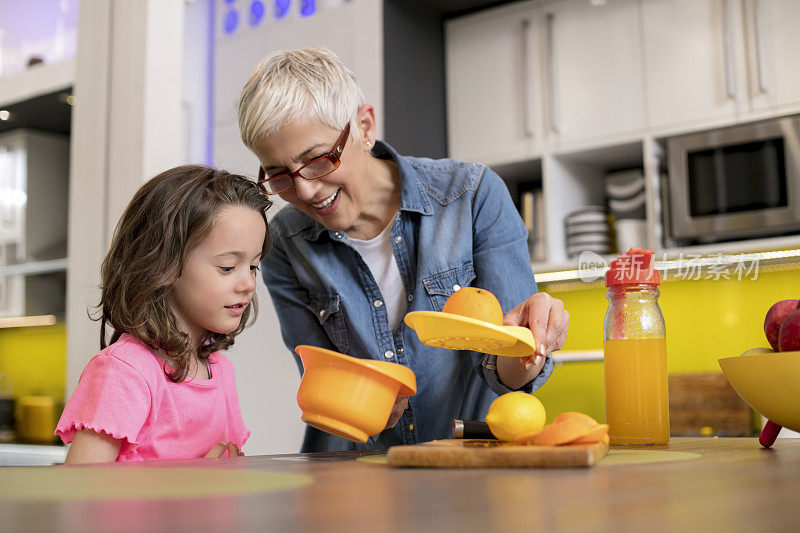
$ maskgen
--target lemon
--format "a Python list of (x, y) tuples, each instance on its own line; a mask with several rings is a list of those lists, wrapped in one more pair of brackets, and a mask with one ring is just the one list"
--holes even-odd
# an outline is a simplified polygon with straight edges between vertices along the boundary
[(529, 394), (522, 392), (511, 392), (500, 396), (491, 404), (486, 417), (486, 422), (493, 435), (502, 441), (514, 441), (519, 437), (538, 433), (545, 426), (546, 414), (545, 409), (539, 399)]
[(741, 356), (747, 356), (765, 354), (775, 353), (775, 351), (769, 348), (754, 348), (746, 351), (741, 354)]

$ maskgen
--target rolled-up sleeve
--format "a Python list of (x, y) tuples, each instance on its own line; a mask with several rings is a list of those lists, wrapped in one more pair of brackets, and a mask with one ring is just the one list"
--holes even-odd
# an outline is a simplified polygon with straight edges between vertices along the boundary
[[(498, 175), (487, 168), (476, 190), (473, 208), (473, 224), (474, 230), (473, 249), (474, 265), (476, 276), (474, 285), (487, 289), (497, 297), (504, 311), (508, 312), (537, 291), (528, 246), (528, 233), (512, 201), (506, 186)], [(497, 373), (497, 356), (487, 355), (482, 359), (481, 372), (488, 385), (496, 394), (504, 394), (513, 390), (502, 383)], [(553, 372), (552, 358), (548, 356), (542, 369), (536, 378), (518, 390), (530, 393), (542, 386)]]

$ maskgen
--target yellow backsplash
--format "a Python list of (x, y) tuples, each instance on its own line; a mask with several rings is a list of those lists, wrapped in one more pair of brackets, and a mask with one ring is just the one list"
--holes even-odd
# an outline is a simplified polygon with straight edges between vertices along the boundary
[[(763, 333), (764, 314), (776, 300), (800, 297), (800, 270), (790, 270), (759, 272), (757, 279), (705, 280), (668, 280), (662, 284), (659, 301), (664, 314), (667, 331), (668, 369), (670, 373), (720, 372), (717, 358), (737, 355), (749, 348), (768, 345)], [(0, 372), (9, 375), (13, 381), (15, 397), (31, 394), (52, 396), (60, 400), (64, 398), (66, 367), (66, 329), (63, 323), (47, 327), (0, 329)], [(561, 412), (571, 410), (583, 411), (599, 420), (605, 420), (602, 362), (565, 363), (556, 368), (552, 377), (536, 394), (548, 411), (548, 421)], [(594, 283), (567, 290), (553, 285), (540, 284), (540, 289), (562, 299), (571, 316), (570, 331), (564, 350), (602, 349), (602, 324), (607, 305), (604, 285)]]
[(0, 373), (9, 377), (12, 382), (14, 396), (39, 395), (54, 397), (59, 402), (63, 401), (65, 393), (66, 369), (66, 326), (61, 323), (51, 326), (0, 329)]
[[(800, 299), (800, 272), (795, 265), (792, 269), (766, 271), (763, 267), (759, 273), (732, 279), (668, 280), (662, 283), (659, 302), (663, 312), (667, 329), (668, 373), (721, 372), (717, 362), (719, 358), (738, 355), (750, 348), (769, 345), (763, 333), (764, 316), (771, 305), (778, 300), (794, 298)], [(561, 412), (571, 410), (583, 411), (599, 420), (605, 420), (602, 362), (564, 363), (556, 368), (552, 377), (536, 394), (548, 410), (548, 421)], [(571, 316), (568, 339), (563, 350), (602, 350), (602, 327), (607, 305), (605, 286), (597, 282), (582, 288), (541, 285), (539, 289), (563, 300)]]

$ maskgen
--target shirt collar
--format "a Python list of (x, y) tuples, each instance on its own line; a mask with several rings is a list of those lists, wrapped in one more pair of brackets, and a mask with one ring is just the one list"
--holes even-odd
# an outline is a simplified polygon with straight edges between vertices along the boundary
[(381, 159), (390, 159), (394, 161), (398, 167), (401, 178), (401, 188), (400, 211), (418, 212), (424, 215), (430, 215), (434, 212), (427, 196), (422, 194), (419, 183), (420, 178), (416, 169), (410, 164), (406, 158), (398, 154), (395, 149), (388, 144), (382, 141), (377, 141), (372, 151), (373, 155)]

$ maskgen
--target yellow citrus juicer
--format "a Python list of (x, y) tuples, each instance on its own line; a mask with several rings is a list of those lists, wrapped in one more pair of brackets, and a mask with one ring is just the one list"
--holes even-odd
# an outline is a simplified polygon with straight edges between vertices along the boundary
[(405, 315), (404, 322), (416, 332), (421, 342), (429, 346), (457, 350), (469, 350), (501, 356), (516, 357), (528, 357), (534, 355), (536, 343), (532, 332), (527, 327), (498, 325), (469, 317), (451, 313), (428, 311), (414, 311)]

